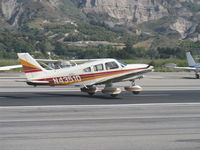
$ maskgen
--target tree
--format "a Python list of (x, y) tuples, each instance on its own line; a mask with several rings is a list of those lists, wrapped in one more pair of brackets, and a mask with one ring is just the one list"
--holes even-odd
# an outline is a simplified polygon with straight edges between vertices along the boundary
[(54, 48), (50, 41), (46, 40), (42, 40), (40, 43), (39, 42), (37, 46), (40, 51), (44, 54), (46, 54), (48, 52), (53, 50)]

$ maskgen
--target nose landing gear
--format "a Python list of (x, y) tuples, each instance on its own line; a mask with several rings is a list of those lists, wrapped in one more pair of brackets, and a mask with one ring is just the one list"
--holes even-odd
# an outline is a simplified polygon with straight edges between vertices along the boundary
[(200, 79), (200, 75), (197, 73), (195, 74), (196, 78), (196, 79)]

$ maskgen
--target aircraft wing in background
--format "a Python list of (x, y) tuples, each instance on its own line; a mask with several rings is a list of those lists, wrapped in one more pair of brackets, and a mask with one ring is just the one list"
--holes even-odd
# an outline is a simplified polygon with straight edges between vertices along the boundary
[(164, 65), (166, 66), (164, 67), (176, 69), (189, 70), (195, 71), (197, 69), (194, 67), (176, 67), (178, 66), (174, 63), (169, 63)]
[(196, 69), (197, 68), (189, 67), (175, 67), (175, 69), (177, 69), (190, 70), (195, 71)]
[(0, 67), (0, 71), (5, 71), (18, 68), (22, 68), (22, 65), (14, 65), (10, 66), (6, 66)]

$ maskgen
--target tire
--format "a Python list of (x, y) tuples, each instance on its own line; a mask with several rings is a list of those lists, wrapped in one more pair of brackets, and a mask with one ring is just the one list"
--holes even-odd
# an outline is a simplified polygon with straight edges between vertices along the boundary
[(111, 97), (115, 97), (114, 98), (118, 96), (118, 94), (111, 94)]
[(200, 77), (200, 75), (198, 74), (196, 74), (196, 79), (199, 79)]
[(89, 95), (92, 96), (96, 93), (93, 92), (88, 92)]
[(140, 93), (140, 91), (132, 91), (132, 93), (136, 95)]

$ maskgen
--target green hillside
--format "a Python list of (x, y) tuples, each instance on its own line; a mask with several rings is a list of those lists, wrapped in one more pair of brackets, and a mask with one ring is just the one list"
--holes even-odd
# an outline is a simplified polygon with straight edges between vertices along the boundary
[[(9, 10), (10, 12), (5, 12), (1, 8), (0, 13), (1, 17), (0, 22), (0, 58), (16, 58), (16, 53), (21, 52), (29, 52), (40, 57), (47, 57), (47, 53), (51, 51), (52, 57), (73, 58), (113, 57), (121, 59), (134, 59), (138, 58), (151, 59), (158, 59), (179, 58), (181, 59), (185, 57), (185, 51), (189, 50), (196, 54), (200, 54), (200, 44), (199, 40), (193, 40), (200, 35), (200, 26), (199, 22), (200, 18), (200, 5), (198, 1), (190, 2), (186, 2), (168, 1), (170, 8), (167, 8), (170, 15), (154, 20), (143, 22), (139, 24), (133, 23), (135, 22), (121, 24), (117, 22), (117, 19), (104, 12), (94, 12), (93, 8), (97, 7), (96, 4), (91, 8), (92, 10), (85, 11), (86, 7), (86, 1), (80, 0), (59, 0), (59, 3), (49, 3), (51, 2), (46, 0), (40, 1), (15, 1), (20, 4), (14, 9)], [(190, 28), (185, 34), (189, 34), (184, 39), (180, 39), (180, 34), (177, 30), (172, 30), (172, 26), (178, 18), (186, 19), (186, 24), (192, 24)], [(182, 16), (177, 12), (183, 8), (188, 11), (191, 15)], [(155, 10), (160, 12), (161, 7), (156, 6)], [(178, 2), (182, 6), (178, 8)], [(158, 1), (160, 5), (162, 1)], [(3, 1), (1, 4), (3, 9)]]

